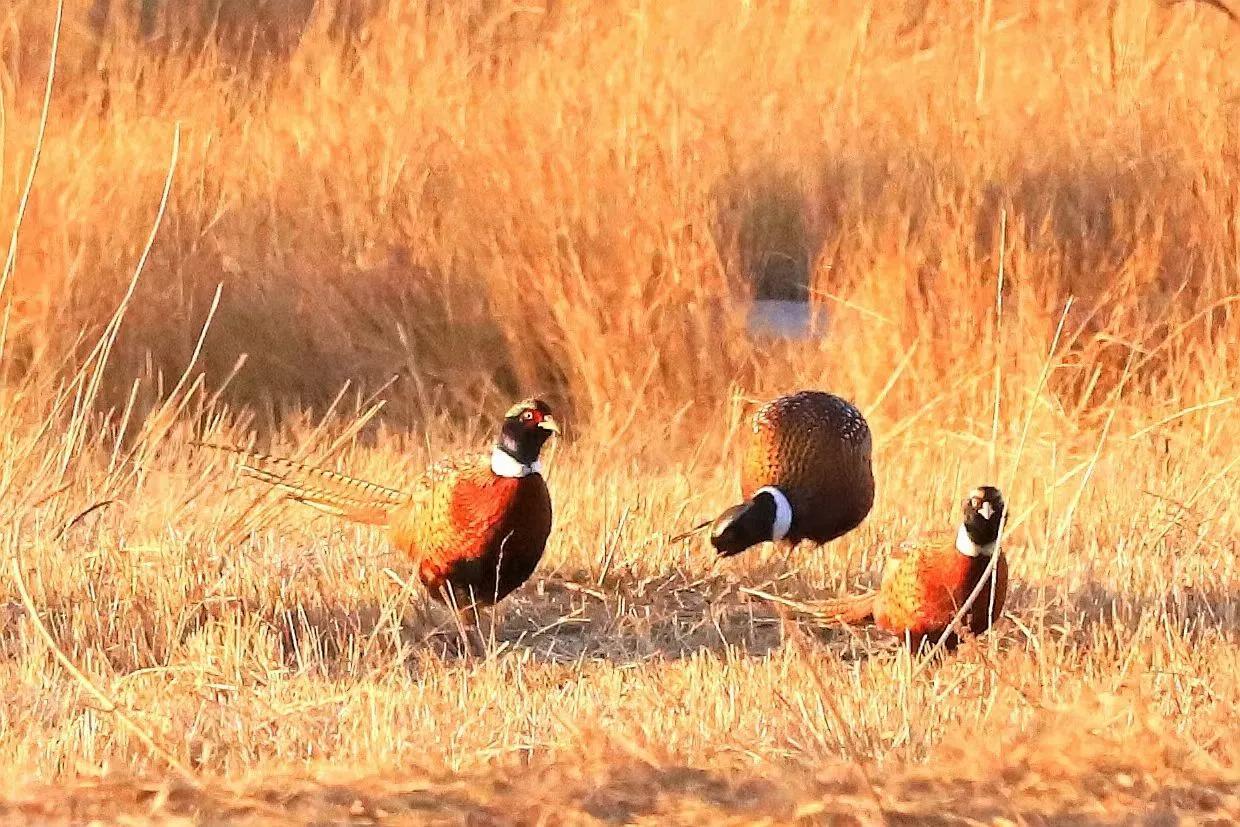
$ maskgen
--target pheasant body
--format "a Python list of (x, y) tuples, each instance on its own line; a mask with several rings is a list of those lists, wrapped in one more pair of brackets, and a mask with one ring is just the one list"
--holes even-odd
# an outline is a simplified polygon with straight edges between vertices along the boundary
[[(975, 490), (964, 503), (965, 518), (954, 545), (944, 541), (911, 543), (894, 552), (884, 567), (879, 590), (830, 602), (821, 611), (839, 622), (859, 625), (871, 621), (880, 628), (904, 639), (914, 651), (927, 642), (934, 644), (943, 636), (980, 582), (981, 590), (960, 623), (975, 636), (987, 631), (1004, 608), (1008, 581), (1008, 563), (996, 544), (1005, 506), (997, 489), (988, 486)], [(955, 630), (945, 639), (945, 647), (954, 648), (960, 641)], [(988, 574), (991, 558), (998, 554), (992, 574)]]
[(733, 555), (766, 540), (830, 542), (858, 526), (868, 514), (874, 501), (874, 481), (871, 462), (872, 438), (868, 425), (857, 407), (835, 395), (819, 391), (803, 391), (771, 401), (757, 411), (742, 459), (741, 486), (744, 502), (725, 511), (714, 523), (711, 540), (720, 555)]
[[(943, 635), (986, 571), (989, 557), (967, 557), (949, 544), (927, 544), (906, 548), (901, 555), (893, 555), (885, 567), (879, 594), (873, 608), (873, 619), (877, 626), (898, 636), (906, 637), (911, 648), (918, 649), (927, 638), (933, 644)], [(988, 578), (977, 598), (961, 622), (974, 636), (985, 632), (1002, 610), (1007, 592), (1008, 568), (1006, 558), (1000, 554), (992, 579)], [(950, 647), (958, 643), (958, 636), (953, 634), (946, 643)]]
[(410, 557), (420, 581), (433, 596), (459, 607), (494, 604), (528, 580), (541, 560), (553, 523), (552, 502), (537, 459), (544, 443), (558, 428), (547, 406), (539, 400), (528, 400), (513, 407), (507, 414), (492, 454), (442, 461), (428, 468), (405, 492), (281, 458), (243, 451), (242, 473), (284, 491), (289, 498), (343, 519), (386, 527), (392, 545)]
[(825, 544), (858, 526), (873, 507), (874, 483), (871, 463), (872, 437), (866, 420), (853, 404), (831, 393), (804, 391), (771, 401), (757, 412), (742, 466), (742, 497), (750, 500), (759, 489), (769, 486), (779, 488), (792, 508), (792, 522), (786, 538), (792, 542), (806, 539)]
[(388, 524), (392, 544), (416, 562), (419, 579), (430, 593), (442, 599), (449, 597), (459, 605), (496, 603), (526, 581), (541, 560), (552, 525), (552, 506), (549, 491), (540, 473), (511, 478), (495, 474), (485, 456), (438, 464), (423, 475), (408, 506), (393, 512)]

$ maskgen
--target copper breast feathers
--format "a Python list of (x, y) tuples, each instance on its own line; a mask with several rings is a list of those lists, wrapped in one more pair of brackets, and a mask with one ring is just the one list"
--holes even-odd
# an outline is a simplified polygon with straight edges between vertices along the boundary
[(431, 468), (420, 478), (411, 495), (408, 506), (392, 520), (392, 542), (409, 555), (417, 566), (419, 577), (431, 593), (442, 598), (450, 596), (460, 604), (493, 604), (526, 581), (541, 560), (552, 525), (552, 505), (544, 477), (536, 473), (517, 478), (497, 476), (491, 469), (485, 457), (460, 462), (443, 462)]
[[(987, 577), (981, 591), (961, 623), (975, 635), (986, 631), (1002, 611), (1006, 597), (1008, 574), (1007, 562), (1001, 551), (992, 576), (985, 576), (989, 557), (966, 557), (950, 544), (941, 542), (913, 544), (891, 558), (885, 567), (879, 597), (873, 610), (876, 624), (894, 634), (907, 637), (913, 649), (929, 638), (932, 644), (946, 631), (981, 579)], [(950, 647), (959, 642), (954, 633), (947, 642)]]

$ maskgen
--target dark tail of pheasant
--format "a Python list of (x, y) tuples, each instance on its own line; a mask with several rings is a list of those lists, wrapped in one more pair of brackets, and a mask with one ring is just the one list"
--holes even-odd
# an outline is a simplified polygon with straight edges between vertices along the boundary
[(874, 604), (878, 596), (877, 590), (865, 593), (822, 602), (815, 606), (815, 612), (824, 622), (851, 625), (863, 625), (873, 621)]
[(288, 498), (329, 514), (355, 522), (376, 525), (387, 525), (390, 513), (409, 499), (405, 493), (373, 483), (287, 459), (227, 446), (199, 442), (203, 446), (236, 454), (241, 457), (240, 474), (268, 484), (284, 492)]
[(671, 538), (668, 543), (675, 544), (684, 541), (710, 528), (713, 521), (706, 521), (694, 527)]

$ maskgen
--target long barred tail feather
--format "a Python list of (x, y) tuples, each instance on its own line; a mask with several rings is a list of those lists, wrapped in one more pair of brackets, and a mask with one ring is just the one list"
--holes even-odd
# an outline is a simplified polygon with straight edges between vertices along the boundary
[(862, 625), (873, 620), (874, 605), (879, 593), (876, 590), (836, 599), (818, 602), (814, 606), (814, 612), (823, 622), (832, 623), (840, 623), (848, 625)]
[(240, 471), (242, 475), (268, 484), (284, 492), (289, 498), (326, 513), (356, 522), (378, 525), (386, 525), (390, 513), (409, 500), (407, 493), (329, 470), (282, 458), (230, 446), (207, 443), (195, 443), (201, 446), (239, 455), (241, 459)]

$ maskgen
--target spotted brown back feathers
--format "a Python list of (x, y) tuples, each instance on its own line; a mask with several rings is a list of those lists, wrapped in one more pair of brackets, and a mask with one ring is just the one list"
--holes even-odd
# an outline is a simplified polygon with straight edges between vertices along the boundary
[(872, 436), (865, 418), (853, 404), (836, 395), (819, 391), (803, 391), (775, 399), (756, 412), (742, 464), (742, 495), (748, 500), (763, 486), (779, 487), (792, 505), (794, 517), (790, 540), (810, 539), (819, 542), (829, 541), (856, 527), (870, 511), (874, 498), (874, 481), (871, 462)]

